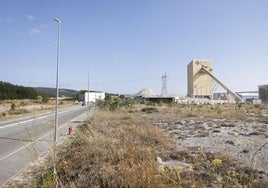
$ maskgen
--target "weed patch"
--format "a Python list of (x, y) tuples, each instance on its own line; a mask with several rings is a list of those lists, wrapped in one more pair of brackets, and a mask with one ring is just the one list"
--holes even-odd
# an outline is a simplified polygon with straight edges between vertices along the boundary
[(17, 115), (21, 114), (30, 113), (30, 111), (25, 109), (16, 109), (12, 110), (12, 109), (8, 111), (8, 114), (11, 115)]
[(148, 113), (158, 112), (158, 109), (153, 107), (146, 107), (140, 110), (143, 112)]
[[(76, 131), (65, 144), (58, 147), (57, 152), (57, 174), (62, 187), (260, 187), (265, 184), (261, 179), (266, 175), (250, 167), (246, 167), (235, 159), (227, 155), (219, 153), (206, 151), (203, 146), (179, 148), (174, 141), (165, 134), (161, 128), (161, 124), (165, 125), (170, 123), (173, 127), (178, 125), (171, 123), (170, 115), (174, 113), (177, 119), (177, 115), (178, 110), (174, 107), (170, 108), (165, 108), (161, 106), (152, 107), (158, 110), (148, 113), (143, 112), (140, 110), (148, 107), (132, 107), (132, 114), (126, 108), (114, 110), (110, 109), (106, 110), (102, 109), (98, 111), (82, 125)], [(33, 176), (38, 179), (39, 185), (50, 187), (54, 185), (50, 168), (46, 168), (45, 173), (37, 173)], [(187, 170), (177, 166), (171, 168), (165, 165), (162, 169), (155, 159), (159, 156), (165, 161), (178, 161), (186, 164), (190, 166)], [(183, 112), (189, 107), (184, 106), (180, 106), (181, 116), (187, 116), (187, 112)], [(192, 113), (199, 116), (205, 112), (201, 111), (206, 107), (199, 108), (198, 112), (191, 109)], [(218, 127), (229, 128), (234, 125), (222, 125)], [(225, 110), (222, 107), (220, 115), (224, 114)], [(190, 124), (184, 128), (191, 128)], [(53, 166), (49, 162), (48, 167)], [(264, 145), (259, 149), (264, 149)]]

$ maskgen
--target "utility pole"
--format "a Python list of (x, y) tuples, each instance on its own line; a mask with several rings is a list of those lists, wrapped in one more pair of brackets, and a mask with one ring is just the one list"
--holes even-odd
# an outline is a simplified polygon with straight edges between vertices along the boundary
[(88, 86), (87, 91), (88, 95), (87, 96), (87, 117), (89, 113), (89, 111), (88, 113), (89, 109), (89, 69), (88, 72)]
[(161, 94), (162, 96), (167, 95), (167, 74), (166, 72), (163, 76), (162, 74), (161, 80), (162, 78), (162, 87)]
[(95, 96), (94, 109), (96, 108), (96, 100), (97, 96), (96, 98), (97, 86), (97, 82), (95, 82)]

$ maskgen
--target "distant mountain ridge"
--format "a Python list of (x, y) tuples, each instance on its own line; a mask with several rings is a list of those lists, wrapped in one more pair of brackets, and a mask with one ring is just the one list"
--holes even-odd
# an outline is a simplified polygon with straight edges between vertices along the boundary
[[(46, 93), (51, 97), (56, 97), (56, 88), (40, 87), (32, 87), (37, 91), (38, 95), (40, 95), (44, 93)], [(66, 89), (62, 88), (64, 89), (59, 89), (59, 96), (63, 96), (63, 95), (67, 97), (76, 97), (76, 95), (78, 91), (71, 89)]]

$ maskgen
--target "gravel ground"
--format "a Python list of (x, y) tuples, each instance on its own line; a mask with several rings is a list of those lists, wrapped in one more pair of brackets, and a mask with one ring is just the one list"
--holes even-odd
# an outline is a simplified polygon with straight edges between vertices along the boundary
[(180, 147), (203, 147), (206, 151), (219, 152), (230, 155), (242, 162), (246, 165), (268, 173), (268, 123), (251, 122), (239, 120), (230, 120), (222, 118), (216, 119), (212, 118), (194, 117), (187, 117), (179, 118), (171, 118), (164, 121), (162, 120), (156, 123), (173, 138)]

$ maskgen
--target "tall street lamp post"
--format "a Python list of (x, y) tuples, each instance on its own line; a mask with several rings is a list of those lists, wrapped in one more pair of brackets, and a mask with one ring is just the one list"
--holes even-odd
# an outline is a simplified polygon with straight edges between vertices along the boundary
[(58, 187), (57, 175), (56, 166), (56, 150), (57, 136), (58, 118), (58, 103), (59, 87), (58, 89), (59, 76), (58, 72), (60, 57), (60, 28), (61, 20), (54, 18), (54, 22), (55, 20), (58, 24), (58, 36), (57, 53), (57, 60), (56, 77), (56, 101), (55, 118), (54, 135), (54, 139), (53, 156), (53, 174), (54, 180), (56, 183), (56, 187)]
[(58, 119), (58, 102), (59, 90), (58, 86), (59, 78), (58, 69), (59, 69), (60, 53), (60, 28), (61, 20), (59, 19), (54, 18), (54, 22), (55, 20), (58, 24), (58, 36), (57, 53), (57, 60), (56, 77), (56, 105), (55, 116), (54, 137), (54, 144), (58, 143), (57, 142), (57, 135)]

